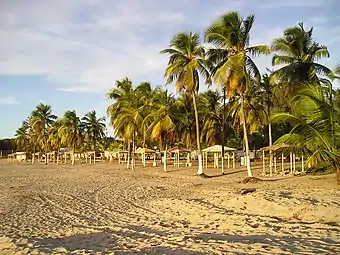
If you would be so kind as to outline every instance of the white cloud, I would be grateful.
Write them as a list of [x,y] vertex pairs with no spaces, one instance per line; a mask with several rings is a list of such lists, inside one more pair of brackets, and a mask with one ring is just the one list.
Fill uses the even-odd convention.
[[13,97],[9,96],[5,97],[0,97],[0,105],[9,105],[16,104],[20,103]]
[[[2,0],[0,11],[0,36],[1,40],[0,55],[0,75],[19,75],[32,74],[46,76],[48,80],[57,83],[58,90],[70,92],[75,91],[97,92],[102,93],[111,88],[115,80],[128,76],[136,82],[146,79],[162,80],[167,57],[159,54],[160,50],[168,45],[170,39],[174,33],[185,30],[189,28],[201,30],[224,12],[234,10],[248,10],[241,15],[252,13],[254,8],[257,13],[267,8],[293,7],[300,6],[313,7],[328,3],[333,0],[318,1],[288,0],[273,1],[265,0],[259,4],[257,0],[239,0],[223,2],[216,0],[203,5],[194,0],[176,0],[169,2],[154,0],[117,0],[113,1],[95,0],[44,0],[32,0],[28,1],[10,0]],[[284,27],[273,27],[274,24],[263,24],[263,28],[256,22],[255,29],[259,25],[260,29],[254,30],[252,34],[258,36],[253,38],[252,44],[270,44],[272,38],[281,35]]]
[[62,84],[59,90],[68,91],[106,91],[113,83],[117,79],[127,76],[137,80],[145,75],[158,74],[161,78],[166,62],[166,57],[160,55],[159,51],[167,45],[169,38],[166,33],[151,35],[149,29],[155,26],[160,29],[166,29],[171,35],[171,26],[175,25],[183,19],[181,13],[168,11],[167,8],[161,9],[157,0],[142,2],[137,0],[108,2],[100,1],[58,1],[57,5],[55,1],[8,1],[3,2],[0,14],[0,36],[2,40],[2,45],[0,51],[0,75],[21,75],[28,74],[45,75],[49,80]]

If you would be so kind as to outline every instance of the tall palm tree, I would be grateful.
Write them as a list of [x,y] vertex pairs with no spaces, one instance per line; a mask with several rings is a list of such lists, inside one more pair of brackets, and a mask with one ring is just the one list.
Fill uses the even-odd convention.
[[140,130],[143,124],[144,116],[143,109],[144,111],[144,105],[142,99],[142,94],[140,90],[144,91],[147,89],[145,84],[138,89],[134,89],[131,80],[127,79],[116,82],[117,88],[112,89],[108,94],[109,99],[115,99],[116,101],[108,107],[107,112],[110,119],[110,123],[113,127],[116,135],[123,137],[124,139],[128,141],[128,149],[129,153],[128,156],[127,169],[131,168],[130,167],[130,141],[132,141],[132,170],[134,170],[134,156],[135,142],[138,136],[144,136],[144,130]]
[[89,142],[93,148],[95,152],[97,148],[97,143],[99,142],[101,138],[105,136],[105,134],[106,126],[104,122],[106,117],[102,117],[98,118],[94,109],[93,111],[86,113],[84,117],[82,118],[82,122],[84,127],[85,133]]
[[73,149],[74,151],[77,149],[77,145],[81,139],[82,133],[81,121],[79,117],[77,115],[75,111],[66,111],[60,121],[61,122],[60,133],[62,137],[63,143],[65,143],[68,147]]
[[246,161],[248,176],[252,176],[250,165],[249,147],[246,123],[247,123],[246,118],[244,97],[251,86],[255,83],[259,83],[260,79],[260,73],[251,57],[270,53],[270,48],[266,45],[249,46],[250,36],[250,32],[255,19],[255,15],[250,15],[243,19],[237,12],[228,12],[212,24],[205,32],[205,40],[210,43],[214,44],[218,48],[227,50],[228,54],[228,59],[221,65],[217,69],[213,75],[213,82],[224,86],[229,97],[237,95],[240,99],[242,124],[243,128],[244,140],[246,151]]
[[272,59],[272,65],[275,66],[279,65],[282,66],[273,73],[273,77],[277,76],[285,82],[286,86],[286,92],[291,97],[295,95],[297,90],[306,82],[313,83],[319,83],[320,79],[319,75],[324,76],[333,77],[333,72],[322,64],[315,62],[321,59],[330,57],[327,47],[314,41],[312,36],[313,28],[307,31],[305,29],[303,23],[299,23],[298,26],[287,28],[284,32],[283,37],[274,39],[271,47],[273,52],[276,52]]
[[180,33],[174,36],[169,45],[171,47],[161,51],[161,54],[166,54],[170,55],[168,65],[165,71],[166,85],[175,82],[176,90],[188,94],[192,97],[195,114],[196,126],[197,154],[198,156],[198,168],[197,175],[204,175],[202,162],[202,158],[200,142],[200,137],[199,120],[196,99],[199,88],[199,75],[201,75],[205,78],[207,83],[209,83],[209,73],[207,69],[207,64],[205,58],[205,50],[201,43],[199,34],[190,32],[185,33]]
[[32,111],[29,122],[30,122],[33,132],[36,132],[39,143],[40,142],[41,146],[44,150],[46,153],[47,147],[46,149],[48,136],[47,132],[48,128],[52,125],[57,118],[57,116],[53,114],[52,113],[52,109],[50,105],[46,105],[41,103],[40,104],[36,106],[36,108]]

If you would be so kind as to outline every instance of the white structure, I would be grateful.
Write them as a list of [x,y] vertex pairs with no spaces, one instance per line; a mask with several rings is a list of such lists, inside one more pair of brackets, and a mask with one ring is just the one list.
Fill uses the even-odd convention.
[[11,161],[19,161],[17,162],[25,161],[27,157],[26,156],[26,152],[16,152],[8,155],[8,160]]
[[[219,166],[219,159],[222,158],[222,146],[220,145],[215,145],[210,147],[209,147],[202,150],[203,154],[203,167],[208,168],[208,155],[209,153],[213,153],[214,157],[214,168],[218,168]],[[235,153],[236,149],[225,146],[224,147],[224,151],[227,157],[227,168],[230,168],[230,162],[232,158],[233,169],[235,169]]]

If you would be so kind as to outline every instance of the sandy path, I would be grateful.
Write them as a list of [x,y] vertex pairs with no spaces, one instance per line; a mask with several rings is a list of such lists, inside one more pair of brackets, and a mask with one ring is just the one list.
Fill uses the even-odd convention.
[[[135,174],[125,170],[123,165],[110,164],[80,165],[35,165],[0,162],[0,254],[171,254],[337,254],[340,250],[340,192],[335,183],[334,176],[311,177],[277,178],[255,184],[237,184],[245,175],[245,171],[230,171],[232,174],[216,178],[202,179],[195,177],[195,168],[181,168],[165,174],[161,168],[146,168],[138,167]],[[244,187],[253,187],[257,189],[254,193],[243,195],[238,194],[238,190]],[[215,170],[209,170],[208,174],[215,175],[219,173]]]

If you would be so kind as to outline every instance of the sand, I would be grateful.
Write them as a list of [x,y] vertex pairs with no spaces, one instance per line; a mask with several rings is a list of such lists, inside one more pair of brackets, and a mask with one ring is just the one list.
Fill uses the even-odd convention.
[[[98,163],[90,165],[62,165],[48,164],[11,163],[0,159],[0,254],[181,254],[340,254],[340,190],[336,183],[334,175],[293,177],[289,176],[270,177],[261,182],[244,184],[237,183],[247,176],[245,168],[230,169],[227,175],[218,176],[220,170],[210,169],[206,172],[217,177],[205,179],[194,176],[197,168],[169,168],[169,173],[164,173],[161,167],[156,168],[137,166],[135,174],[116,163]],[[243,188],[256,188],[255,192],[242,195],[238,191]],[[260,176],[261,170],[256,170],[254,174]]]

